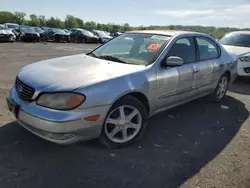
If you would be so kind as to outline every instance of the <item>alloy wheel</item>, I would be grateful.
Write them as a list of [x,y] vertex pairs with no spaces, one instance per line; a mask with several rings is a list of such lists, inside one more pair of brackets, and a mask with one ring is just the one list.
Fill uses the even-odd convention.
[[226,93],[228,85],[228,78],[225,76],[221,78],[218,84],[218,88],[216,94],[219,99],[223,98]]
[[139,111],[135,107],[128,105],[123,105],[118,107],[112,111],[110,113],[107,117],[105,122],[104,129],[106,135],[109,139],[111,141],[115,143],[124,143],[129,141],[133,139],[137,134],[140,130],[142,125],[142,117]]

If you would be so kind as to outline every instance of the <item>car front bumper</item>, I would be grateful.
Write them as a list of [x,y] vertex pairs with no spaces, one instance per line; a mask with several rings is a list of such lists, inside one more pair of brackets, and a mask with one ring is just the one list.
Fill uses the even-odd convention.
[[237,68],[237,72],[238,76],[250,76],[250,62],[245,62],[239,61],[238,64]]
[[8,41],[6,42],[10,41],[8,42],[15,41],[16,40],[16,36],[12,35],[10,36],[0,36],[0,41]]
[[29,36],[25,35],[20,37],[22,38],[20,39],[25,40],[33,41],[36,40],[40,40],[40,36]]
[[[18,96],[15,89],[13,87],[7,100],[11,101],[20,106],[17,118],[17,122],[26,129],[38,136],[46,140],[59,144],[64,144],[62,145],[71,144],[77,142],[81,140],[88,140],[96,138],[100,136],[102,130],[102,126],[105,119],[107,113],[110,107],[110,105],[96,107],[85,109],[79,109],[68,111],[62,111],[54,110],[42,107],[35,104],[35,102],[27,103],[21,100]],[[95,115],[100,115],[99,119],[95,121],[88,121],[83,118]]]
[[87,38],[87,42],[92,43],[98,43],[99,41],[99,39],[97,38]]
[[54,37],[55,40],[59,42],[59,41],[62,42],[70,42],[70,36],[66,35],[64,35],[56,34]]

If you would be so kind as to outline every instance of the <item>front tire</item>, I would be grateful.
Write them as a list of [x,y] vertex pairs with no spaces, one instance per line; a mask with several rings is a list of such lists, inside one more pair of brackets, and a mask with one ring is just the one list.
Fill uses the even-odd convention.
[[226,73],[222,75],[218,82],[217,86],[215,90],[212,94],[213,101],[218,102],[220,102],[225,96],[227,92],[229,83],[229,75]]
[[148,118],[148,114],[146,109],[144,105],[140,101],[135,98],[131,96],[125,96],[114,103],[107,114],[103,127],[101,135],[99,139],[103,145],[109,148],[117,148],[124,147],[131,144],[140,137],[143,133],[146,127]]

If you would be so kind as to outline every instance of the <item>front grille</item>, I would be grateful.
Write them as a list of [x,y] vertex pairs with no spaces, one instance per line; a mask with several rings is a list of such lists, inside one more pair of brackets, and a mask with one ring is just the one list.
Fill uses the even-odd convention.
[[21,100],[29,102],[33,101],[33,99],[32,98],[35,92],[35,89],[31,87],[24,83],[17,77],[16,80],[15,84],[15,88]]
[[10,37],[12,35],[10,34],[0,34],[1,37]]

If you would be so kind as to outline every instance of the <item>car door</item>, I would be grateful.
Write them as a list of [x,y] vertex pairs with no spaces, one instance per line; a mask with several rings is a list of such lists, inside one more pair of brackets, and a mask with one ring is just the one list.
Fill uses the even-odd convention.
[[193,88],[198,89],[198,95],[202,95],[210,92],[215,88],[211,85],[216,81],[212,78],[213,72],[218,72],[220,68],[220,50],[218,45],[213,40],[206,37],[202,37],[198,36],[196,37],[196,41],[198,52],[198,57],[199,61],[196,63],[194,63],[194,77]]
[[158,109],[167,108],[184,102],[189,99],[189,94],[192,89],[193,83],[193,63],[197,62],[197,57],[194,37],[184,37],[179,39],[174,43],[169,51],[166,56],[164,61],[171,56],[176,56],[182,58],[184,62],[183,66],[175,67],[161,67],[157,72],[158,104]]
[[55,34],[53,30],[51,29],[49,29],[48,32],[48,37],[52,40],[54,40],[54,34]]
[[83,35],[81,31],[78,31],[76,35],[77,35],[77,38],[78,42],[82,42],[83,38]]

